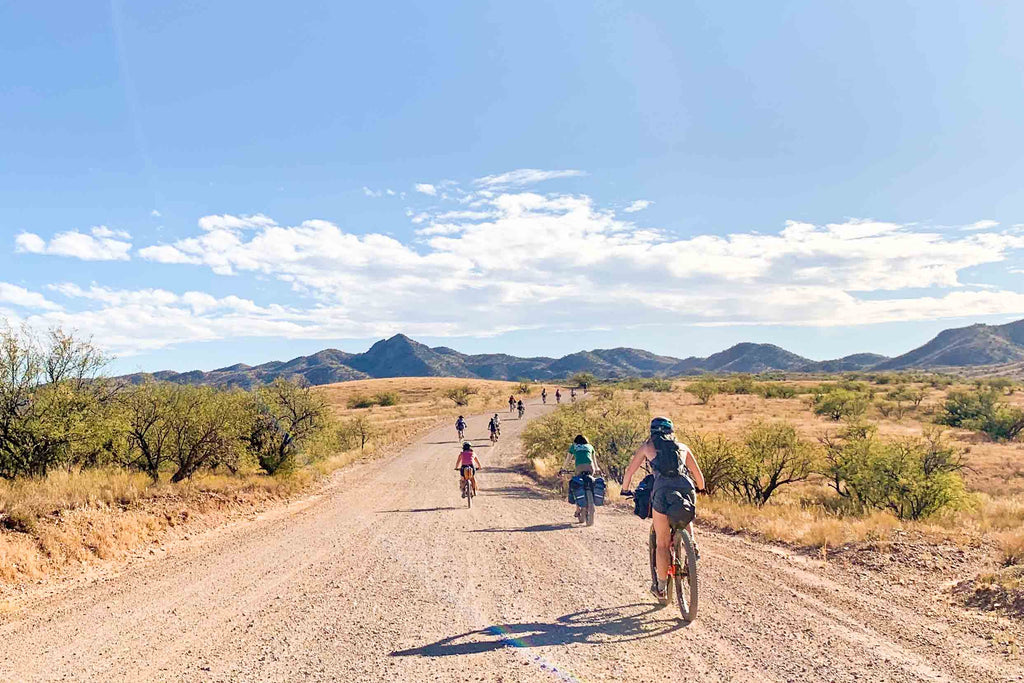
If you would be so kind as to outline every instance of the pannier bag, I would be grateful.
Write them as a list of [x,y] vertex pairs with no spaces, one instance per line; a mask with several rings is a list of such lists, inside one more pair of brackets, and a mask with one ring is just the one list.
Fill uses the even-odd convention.
[[696,493],[694,483],[687,477],[679,477],[665,493],[665,500],[667,515],[671,523],[675,525],[687,525],[695,519]]
[[594,480],[593,491],[594,504],[598,506],[604,505],[606,492],[606,483],[603,477],[599,477]]
[[569,502],[575,505],[582,506],[586,506],[586,487],[582,476],[578,475],[572,478],[569,483]]
[[651,504],[651,496],[654,479],[654,475],[650,474],[643,479],[636,487],[634,491],[634,514],[642,519],[647,519],[652,517]]

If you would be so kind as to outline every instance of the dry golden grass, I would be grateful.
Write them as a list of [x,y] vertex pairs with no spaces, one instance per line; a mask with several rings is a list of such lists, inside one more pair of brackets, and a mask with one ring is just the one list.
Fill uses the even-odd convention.
[[[139,547],[159,540],[168,528],[187,523],[215,524],[235,513],[251,511],[304,490],[315,481],[355,461],[385,454],[403,446],[423,431],[455,416],[503,408],[516,383],[436,378],[396,378],[345,383],[318,387],[339,419],[366,414],[375,425],[374,438],[362,449],[331,453],[287,475],[273,477],[251,471],[235,475],[202,473],[181,484],[152,483],[146,475],[112,468],[71,472],[55,472],[44,478],[0,483],[0,582],[40,579],[60,570],[92,561],[122,558]],[[357,394],[374,394],[393,391],[400,397],[396,406],[347,409],[348,398]],[[443,396],[447,389],[468,384],[476,390],[468,406],[459,407]]]

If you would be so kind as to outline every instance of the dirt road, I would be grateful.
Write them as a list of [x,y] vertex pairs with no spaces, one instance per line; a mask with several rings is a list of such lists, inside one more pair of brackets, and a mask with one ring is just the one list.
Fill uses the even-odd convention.
[[700,619],[686,627],[673,609],[658,610],[648,594],[644,523],[623,511],[601,508],[594,528],[571,527],[572,507],[541,493],[516,472],[518,421],[505,420],[503,441],[491,449],[485,437],[485,419],[477,416],[469,425],[486,470],[480,473],[481,494],[468,511],[456,488],[454,428],[438,429],[396,457],[341,471],[320,495],[180,544],[161,557],[135,564],[106,579],[66,589],[7,616],[0,628],[0,680],[282,680],[493,681],[689,680],[972,681],[1024,680],[1021,659],[1003,653],[997,632],[1020,638],[1019,628],[949,607],[940,588],[887,586],[868,575],[798,557],[738,537],[701,533],[702,601]]

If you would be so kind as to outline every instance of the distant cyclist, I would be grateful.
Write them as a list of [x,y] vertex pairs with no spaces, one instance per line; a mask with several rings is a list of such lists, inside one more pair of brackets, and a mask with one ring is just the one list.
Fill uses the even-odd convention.
[[[689,447],[676,441],[672,422],[668,418],[657,417],[652,420],[650,427],[650,437],[636,451],[623,476],[622,491],[628,491],[637,470],[645,463],[650,463],[655,476],[651,496],[653,515],[653,526],[656,536],[656,582],[651,585],[651,591],[661,602],[666,599],[668,569],[670,560],[671,520],[687,503],[692,505],[696,492],[704,489],[705,481],[697,461]],[[692,520],[686,527],[693,539]]]
[[[577,475],[588,473],[593,475],[601,472],[596,459],[596,455],[593,447],[581,433],[574,438],[573,443],[569,446],[568,453],[563,463],[562,469],[572,471]],[[583,522],[584,507],[577,506],[576,517],[578,521]]]
[[[460,478],[464,479],[468,478],[472,484],[473,495],[477,495],[477,484],[475,478],[475,472],[482,467],[473,451],[472,446],[469,442],[462,443],[462,450],[457,459],[456,469],[460,472]],[[461,496],[465,498],[465,493]]]
[[517,404],[518,416],[521,421],[525,412],[525,406],[522,400],[519,400]]
[[491,437],[492,442],[496,442],[500,434],[500,418],[496,412],[490,420],[488,426]]
[[570,391],[571,402],[575,402],[576,400],[576,391],[573,387]]
[[508,401],[509,405],[509,412],[511,413],[515,411],[516,407],[516,400],[514,396],[512,395],[511,394]]
[[560,389],[556,389],[555,398],[556,396],[556,404],[560,404],[561,398],[561,394]]
[[546,404],[547,393],[546,388],[542,388],[541,396],[542,398],[542,404]]
[[467,426],[467,424],[463,416],[461,414],[457,420],[455,424],[458,433],[458,437],[461,441],[464,437],[464,432]]

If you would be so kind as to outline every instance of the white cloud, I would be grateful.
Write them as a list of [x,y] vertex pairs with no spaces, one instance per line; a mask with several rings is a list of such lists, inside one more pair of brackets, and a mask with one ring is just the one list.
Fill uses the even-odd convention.
[[221,215],[210,215],[202,217],[198,220],[199,227],[205,231],[224,230],[240,230],[266,228],[276,225],[273,220],[261,213],[251,215],[236,216],[227,214]]
[[965,226],[962,229],[966,231],[973,231],[990,230],[998,226],[999,222],[992,220],[981,220]]
[[434,184],[424,183],[417,183],[414,187],[415,190],[420,193],[432,196],[437,196],[437,189]]
[[0,282],[0,303],[3,303],[29,309],[57,310],[61,307],[48,300],[41,294],[29,290],[23,287],[4,282]]
[[363,185],[362,190],[364,195],[373,198],[377,198],[382,196],[382,192],[378,190],[373,190]]
[[[225,227],[139,252],[145,258],[162,262],[203,264],[220,274],[254,274],[277,278],[316,303],[319,313],[343,322],[332,330],[420,329],[429,334],[479,334],[481,330],[572,327],[574,321],[608,320],[617,325],[649,324],[653,318],[665,323],[843,325],[992,313],[1024,313],[1024,294],[1005,290],[965,291],[959,273],[970,267],[1003,261],[1014,251],[1024,249],[1024,235],[1011,231],[977,230],[966,236],[889,222],[858,220],[822,225],[788,222],[780,230],[676,237],[662,231],[640,228],[582,195],[544,195],[528,192],[494,192],[476,200],[477,208],[407,212],[422,242],[407,244],[384,234],[352,234],[324,220],[308,220],[296,226],[280,226],[266,218],[267,225],[250,232]],[[302,334],[320,334],[322,323],[292,316],[287,321],[303,328]]]
[[581,176],[585,175],[583,171],[575,170],[551,170],[531,169],[527,168],[514,170],[500,174],[485,176],[474,180],[474,184],[485,188],[492,189],[508,187],[521,187],[552,179]]
[[157,209],[153,209],[150,213],[151,216],[157,218],[161,217],[162,215]]
[[635,200],[628,206],[623,210],[627,213],[635,213],[644,210],[654,203],[648,200]]
[[129,253],[132,247],[130,234],[124,231],[113,230],[105,226],[96,226],[88,233],[82,233],[76,230],[58,233],[48,242],[35,233],[24,232],[15,237],[15,247],[17,252],[66,256],[92,261],[129,260]]

